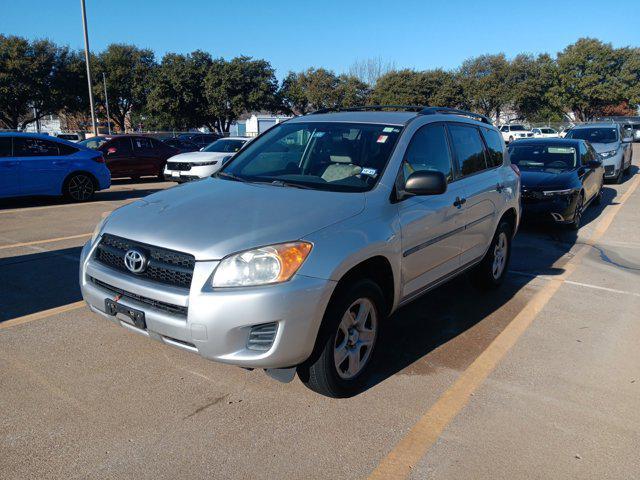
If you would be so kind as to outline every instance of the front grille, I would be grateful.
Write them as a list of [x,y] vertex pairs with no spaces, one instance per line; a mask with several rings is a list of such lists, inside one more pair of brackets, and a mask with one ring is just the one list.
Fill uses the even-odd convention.
[[190,163],[182,162],[169,162],[166,164],[168,170],[185,171],[191,170],[192,165]]
[[189,308],[155,300],[150,298],[141,296],[131,292],[126,291],[114,286],[108,284],[92,277],[89,277],[90,281],[99,287],[110,292],[115,295],[120,295],[124,298],[127,298],[152,307],[159,310],[175,315],[183,317],[187,317],[188,309]]
[[[96,260],[103,264],[127,273],[133,276],[146,278],[150,280],[169,285],[185,288],[189,288],[191,284],[195,262],[195,257],[189,254],[152,246],[122,238],[114,235],[104,234],[96,250]],[[125,253],[133,247],[145,255],[148,260],[146,269],[141,274],[133,274],[125,266],[124,259]]]
[[251,328],[247,345],[247,349],[262,351],[267,351],[272,347],[277,331],[277,323],[275,322],[265,324],[255,325]]

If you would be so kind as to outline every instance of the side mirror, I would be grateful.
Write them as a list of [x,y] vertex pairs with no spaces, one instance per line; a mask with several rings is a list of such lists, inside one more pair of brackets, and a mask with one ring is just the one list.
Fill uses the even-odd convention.
[[107,151],[107,155],[112,155],[116,153],[117,152],[117,148],[113,147],[109,147]]
[[447,180],[442,172],[423,170],[425,171],[417,171],[411,174],[406,181],[403,191],[404,196],[411,195],[422,196],[433,195],[437,195],[445,193],[447,188]]
[[591,160],[587,162],[586,166],[591,169],[594,169],[600,167],[602,164],[602,162],[598,160]]

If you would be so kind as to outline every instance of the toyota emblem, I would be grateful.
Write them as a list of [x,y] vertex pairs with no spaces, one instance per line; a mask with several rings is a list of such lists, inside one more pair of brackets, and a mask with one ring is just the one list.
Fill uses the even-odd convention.
[[124,258],[124,263],[128,270],[136,274],[142,273],[146,267],[147,260],[143,253],[135,249],[131,249],[126,252]]

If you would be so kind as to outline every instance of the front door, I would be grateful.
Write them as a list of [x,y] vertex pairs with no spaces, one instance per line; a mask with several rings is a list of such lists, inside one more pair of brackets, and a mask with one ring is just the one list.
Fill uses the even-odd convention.
[[136,175],[136,160],[134,156],[130,137],[123,137],[121,138],[115,138],[101,146],[100,149],[104,154],[107,166],[113,177]]
[[462,222],[463,205],[455,199],[465,198],[461,184],[454,181],[450,150],[445,127],[443,123],[432,123],[424,126],[415,133],[407,149],[401,174],[405,181],[413,171],[424,170],[433,170],[442,172],[450,183],[445,194],[429,196],[416,196],[405,199],[398,204],[398,209],[402,235],[402,266],[403,298],[409,297],[432,285],[439,280],[459,268],[460,234],[464,226]]
[[60,155],[58,143],[49,140],[33,137],[15,137],[13,144],[14,157],[19,163],[19,175],[21,187],[20,195],[57,194],[62,194],[62,185],[69,168],[69,159]]

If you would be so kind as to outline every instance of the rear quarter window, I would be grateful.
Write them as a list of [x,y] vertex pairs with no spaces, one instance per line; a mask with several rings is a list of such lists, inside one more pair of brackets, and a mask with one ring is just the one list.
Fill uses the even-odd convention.
[[494,130],[490,129],[484,129],[483,127],[482,131],[488,150],[488,154],[487,163],[489,168],[499,166],[503,164],[503,158],[505,146],[504,140],[500,134]]

